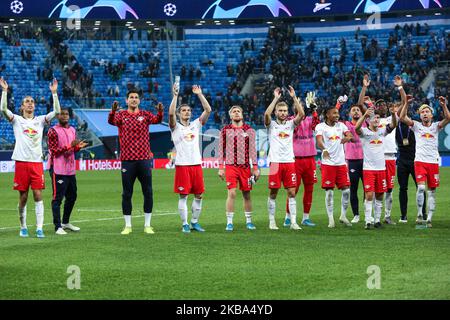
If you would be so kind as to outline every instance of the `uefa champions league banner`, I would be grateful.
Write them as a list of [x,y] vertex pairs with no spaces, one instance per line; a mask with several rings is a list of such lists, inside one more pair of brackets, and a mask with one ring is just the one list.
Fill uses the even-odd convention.
[[327,0],[43,0],[2,0],[0,4],[0,17],[70,19],[109,19],[113,20],[140,19],[174,20],[197,19],[221,19],[264,18],[335,15],[343,14],[347,15],[354,14],[380,12],[388,12],[404,10],[445,9],[449,7],[450,0],[341,0],[337,1]]

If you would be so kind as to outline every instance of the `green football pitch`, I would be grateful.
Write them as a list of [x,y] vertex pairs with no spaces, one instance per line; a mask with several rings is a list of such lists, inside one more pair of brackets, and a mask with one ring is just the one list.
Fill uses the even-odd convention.
[[[225,184],[218,178],[216,170],[204,170],[206,190],[200,222],[207,232],[183,234],[177,210],[177,197],[173,192],[173,171],[154,170],[154,210],[151,224],[157,232],[153,235],[143,234],[142,198],[139,182],[135,184],[133,233],[127,236],[120,235],[124,223],[121,213],[121,184],[119,172],[79,172],[77,176],[79,195],[72,217],[72,222],[81,228],[81,232],[59,237],[54,234],[50,205],[51,190],[48,178],[44,196],[45,208],[45,239],[34,238],[35,218],[33,201],[28,202],[28,219],[30,238],[20,238],[16,208],[18,195],[12,188],[12,174],[0,174],[0,299],[268,299],[450,299],[450,169],[441,168],[441,186],[438,190],[436,210],[432,229],[415,229],[415,188],[410,184],[409,219],[408,224],[387,226],[379,230],[364,230],[362,222],[349,227],[338,224],[335,229],[328,229],[324,200],[324,192],[316,185],[311,215],[317,226],[297,231],[281,228],[285,213],[285,193],[281,191],[277,203],[277,220],[280,230],[274,231],[268,229],[267,198],[267,177],[263,176],[252,193],[254,208],[254,220],[257,230],[246,230],[241,198],[238,199],[234,221],[235,231],[228,234],[225,230]],[[398,186],[394,191],[393,219],[399,221]],[[335,192],[335,221],[339,218],[340,192]],[[301,190],[297,199],[298,213],[302,212]],[[81,289],[70,289],[76,275]]]

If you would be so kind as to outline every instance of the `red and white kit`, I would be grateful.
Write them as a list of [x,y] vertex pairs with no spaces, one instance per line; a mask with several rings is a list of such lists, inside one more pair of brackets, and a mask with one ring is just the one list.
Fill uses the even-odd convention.
[[[397,146],[395,138],[396,133],[396,129],[394,128],[391,133],[385,136],[384,143],[384,151],[386,166],[386,171],[385,169],[386,177],[387,189],[393,189],[395,183],[396,169],[396,162]],[[378,127],[382,129],[386,129],[392,121],[392,116],[388,116],[390,117],[380,119],[380,127]],[[396,121],[399,121],[398,116]]]
[[45,184],[43,166],[42,143],[42,139],[44,127],[48,123],[45,116],[39,116],[32,119],[27,119],[15,114],[11,122],[13,128],[16,142],[12,158],[16,163],[14,182],[14,190],[25,191],[30,187],[34,190],[40,190],[45,188]]
[[297,179],[295,165],[295,160],[293,148],[293,138],[295,125],[293,120],[287,120],[284,124],[280,124],[272,120],[269,126],[269,142],[270,148],[268,158],[270,163],[269,180],[269,189],[277,189],[281,188],[281,184],[282,182],[285,188],[292,188],[297,186]]
[[364,191],[367,192],[383,193],[387,192],[386,169],[384,146],[386,139],[387,132],[386,128],[379,128],[376,132],[372,131],[368,128],[361,128],[362,133],[360,136],[362,143],[364,156],[363,167],[363,173]]
[[344,124],[340,122],[336,123],[334,126],[330,126],[323,122],[316,126],[316,136],[322,136],[323,138],[325,149],[329,151],[330,159],[324,159],[322,154],[322,163],[321,167],[322,175],[322,188],[327,189],[332,189],[336,186],[340,189],[350,186],[350,181],[348,172],[348,168],[346,164],[344,149],[343,145],[341,142],[349,131],[348,127]]
[[190,194],[202,194],[204,191],[204,183],[202,167],[201,168],[202,159],[200,150],[199,139],[202,125],[200,120],[196,119],[187,126],[182,125],[177,122],[175,128],[171,131],[172,139],[176,149],[175,169],[174,192],[185,195]]
[[417,182],[426,182],[429,188],[434,188],[439,187],[440,182],[439,177],[439,163],[438,140],[439,132],[443,129],[439,127],[439,122],[432,123],[428,128],[418,121],[413,121],[414,123],[412,129],[415,135],[416,140],[415,171]]

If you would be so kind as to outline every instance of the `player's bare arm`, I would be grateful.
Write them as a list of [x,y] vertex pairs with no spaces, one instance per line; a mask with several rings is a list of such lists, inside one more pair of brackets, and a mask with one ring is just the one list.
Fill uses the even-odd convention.
[[411,100],[407,99],[407,101],[404,107],[401,108],[400,116],[399,117],[400,121],[404,123],[409,126],[413,126],[414,124],[414,123],[407,115],[408,108],[409,104],[412,99]]
[[446,97],[440,96],[439,99],[439,105],[440,105],[442,109],[444,114],[444,118],[439,124],[439,128],[443,128],[448,124],[450,123],[450,113],[448,109]]
[[112,105],[111,112],[108,116],[108,123],[115,126],[117,125],[116,116],[117,111],[120,110],[119,102],[118,101],[114,101]]
[[370,109],[367,109],[363,116],[359,118],[355,126],[355,131],[358,135],[362,135],[362,131],[361,129],[363,124],[366,120],[366,119],[374,114],[374,109],[372,108],[368,108]]
[[344,137],[341,141],[341,144],[344,144],[348,142],[352,141],[353,137],[353,134],[352,136],[351,131],[350,133],[349,131],[345,133]]
[[1,98],[0,109],[2,113],[5,117],[10,122],[13,120],[14,116],[12,112],[7,108],[7,97],[8,85],[6,81],[5,81],[2,76],[0,79],[0,85],[2,89],[2,94]]
[[363,85],[359,96],[358,105],[359,105],[363,108],[363,112],[365,112],[367,108],[365,106],[365,100],[367,88],[370,86],[371,81],[369,77],[369,75],[365,75],[363,81]]
[[202,125],[206,124],[211,113],[212,109],[209,103],[203,94],[202,91],[201,87],[198,85],[194,85],[192,88],[193,93],[196,94],[200,101],[204,110],[200,117],[200,121]]
[[330,156],[328,150],[326,150],[324,143],[323,136],[319,135],[317,135],[316,138],[316,142],[317,146],[322,152],[323,158],[326,159],[330,159]]
[[176,110],[179,92],[179,89],[177,85],[173,85],[172,90],[172,95],[173,97],[171,103],[169,107],[169,126],[172,130],[173,129],[176,127]]
[[274,91],[274,96],[273,100],[266,110],[264,116],[264,122],[266,127],[268,127],[270,124],[272,120],[272,114],[277,103],[281,97],[281,90],[280,88],[276,88]]
[[156,112],[157,110],[157,115],[152,117],[150,123],[153,124],[157,124],[162,122],[164,107],[162,103],[161,102],[157,102],[159,103],[155,106]]
[[294,102],[295,112],[296,110],[296,116],[293,120],[295,126],[297,126],[304,118],[305,114],[304,109],[301,103],[299,98],[296,95],[295,89],[291,86],[289,86],[289,93],[292,98]]
[[396,128],[398,124],[397,117],[398,116],[394,113],[392,113],[391,119],[391,123],[389,125],[390,129],[389,133],[390,132]]
[[52,94],[53,100],[53,111],[47,114],[45,118],[47,122],[50,122],[55,116],[60,114],[61,113],[61,109],[59,99],[57,93],[58,86],[58,82],[56,78],[54,78],[52,82],[51,84],[50,82],[49,88]]

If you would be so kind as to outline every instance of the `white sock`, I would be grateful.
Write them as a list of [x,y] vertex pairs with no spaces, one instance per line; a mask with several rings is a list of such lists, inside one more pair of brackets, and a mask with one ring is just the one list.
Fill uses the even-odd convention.
[[27,212],[27,206],[23,207],[25,208],[20,209],[19,205],[18,207],[19,216],[20,224],[21,228],[27,228],[26,220]]
[[132,228],[130,227],[132,227],[131,222],[131,215],[124,215],[125,222],[125,226],[128,227]]
[[304,213],[303,216],[303,220],[302,221],[308,220],[309,218],[309,213]]
[[197,223],[200,215],[201,214],[202,204],[202,199],[198,199],[194,198],[194,200],[192,204],[192,214],[191,223]]
[[331,189],[325,191],[325,201],[328,218],[331,219],[333,218],[333,209],[334,205],[333,190]]
[[290,213],[286,212],[285,220],[286,219],[290,219]]
[[152,213],[145,213],[144,216],[145,214],[145,219],[144,226],[146,227],[150,227],[151,225],[151,219]]
[[364,200],[365,212],[365,220],[366,224],[372,222],[372,215],[373,205],[373,201]]
[[181,196],[179,199],[178,208],[179,212],[182,222],[183,226],[187,224],[188,214],[187,201],[187,197],[182,198]]
[[416,196],[416,200],[418,212],[418,216],[422,216],[422,212],[424,201],[425,185],[418,185]]
[[427,194],[428,196],[428,201],[427,199],[428,205],[428,210],[427,221],[432,221],[432,217],[434,213],[435,209],[435,202],[436,190],[428,190]]
[[386,218],[390,217],[393,203],[392,192],[392,191],[390,192],[386,192],[385,197],[385,218]]
[[251,223],[252,221],[252,212],[245,212],[246,222],[247,223]]
[[227,222],[227,224],[233,224],[233,220],[234,212],[226,212]]
[[375,198],[375,205],[374,209],[375,223],[376,223],[381,221],[382,207],[382,200],[376,200]]
[[294,198],[289,198],[289,209],[291,217],[291,222],[292,224],[297,223],[296,216],[297,216],[296,209],[296,199]]
[[35,202],[36,221],[36,223],[37,229],[41,229],[43,228],[44,218],[44,205],[42,199],[41,201]]
[[271,221],[275,221],[275,219],[276,203],[274,199],[268,198],[268,204],[269,220]]
[[346,217],[347,210],[349,205],[350,193],[350,189],[344,189],[346,190],[342,190],[341,203],[341,216],[342,218]]

